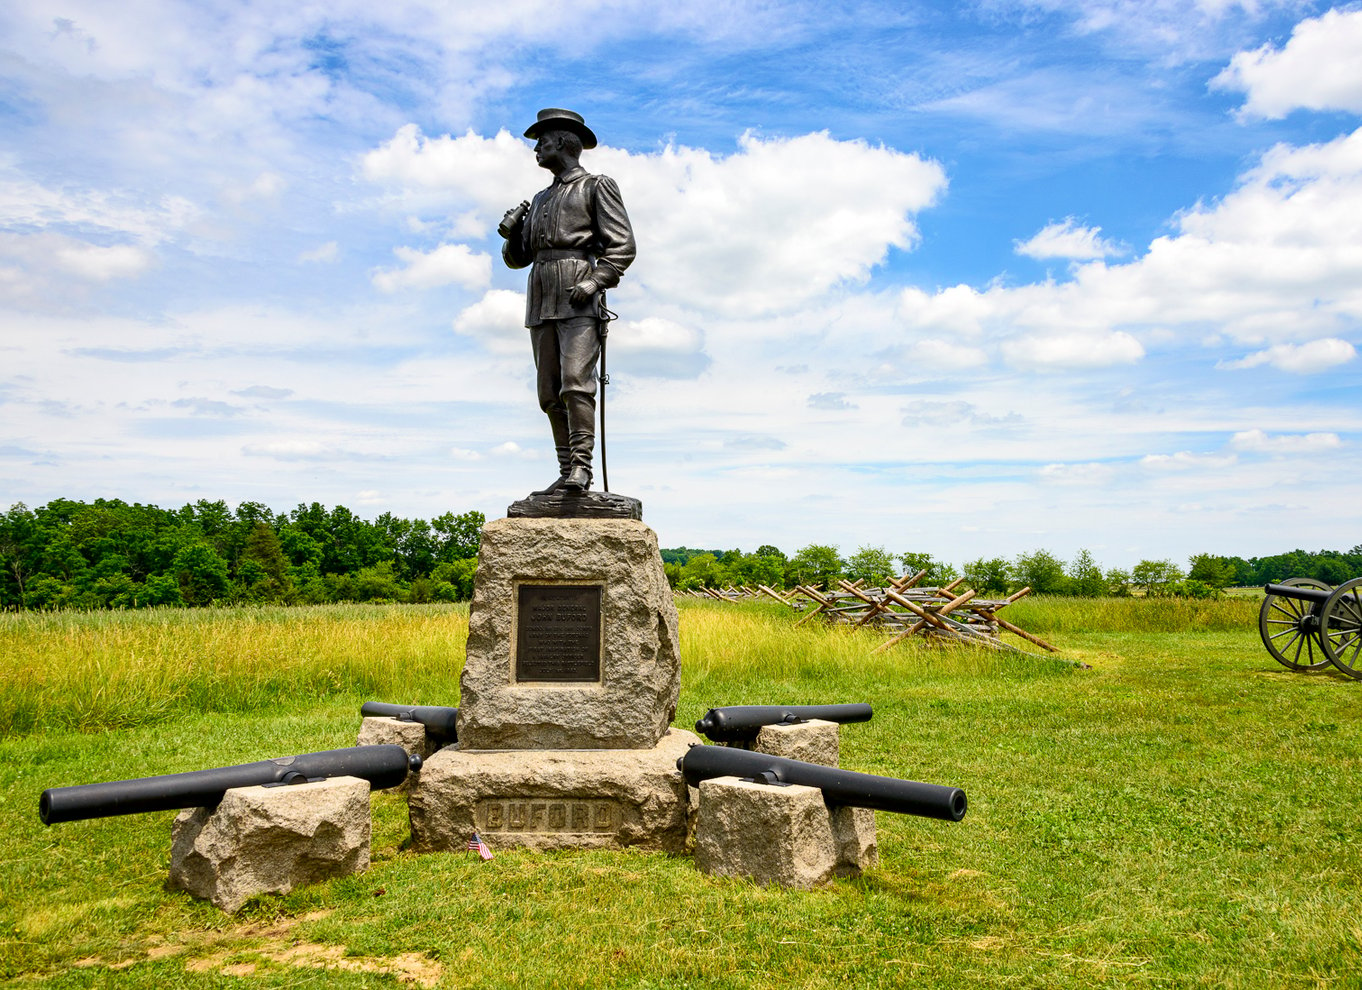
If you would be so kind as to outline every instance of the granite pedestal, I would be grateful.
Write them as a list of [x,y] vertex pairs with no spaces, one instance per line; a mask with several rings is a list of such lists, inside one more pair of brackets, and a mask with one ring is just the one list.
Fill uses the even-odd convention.
[[670,728],[680,688],[677,614],[653,532],[637,519],[509,518],[488,523],[482,532],[459,705],[458,743],[439,750],[424,765],[408,794],[413,844],[419,850],[462,850],[475,830],[492,849],[522,846],[536,849],[637,847],[680,852],[686,841],[687,788],[674,763],[697,736]]

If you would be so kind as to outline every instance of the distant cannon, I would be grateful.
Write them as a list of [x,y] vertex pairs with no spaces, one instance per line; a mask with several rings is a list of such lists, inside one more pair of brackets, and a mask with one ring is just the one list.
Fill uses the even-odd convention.
[[1289,669],[1300,671],[1317,671],[1332,665],[1349,677],[1362,680],[1362,582],[1362,578],[1354,578],[1336,587],[1308,578],[1292,578],[1280,583],[1270,583],[1265,586],[1265,598],[1260,610],[1259,627],[1263,643],[1273,657]]

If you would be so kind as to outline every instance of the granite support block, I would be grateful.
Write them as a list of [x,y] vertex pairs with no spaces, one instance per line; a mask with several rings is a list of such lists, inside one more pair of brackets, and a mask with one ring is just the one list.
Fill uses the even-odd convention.
[[463,851],[474,831],[494,850],[521,847],[537,850],[628,847],[669,852],[684,852],[687,836],[688,788],[675,763],[698,738],[685,730],[670,729],[654,747],[646,750],[467,750],[460,745],[444,747],[427,761],[408,796],[413,846],[418,852]]
[[873,813],[869,809],[828,808],[819,789],[800,785],[783,786],[752,783],[732,776],[701,781],[695,840],[696,866],[706,874],[750,878],[759,884],[808,889],[828,883],[835,876],[854,876],[878,862]]
[[839,766],[839,723],[813,719],[802,723],[762,726],[751,748],[755,751],[781,757],[833,767]]
[[297,886],[364,871],[369,867],[371,832],[369,784],[354,777],[339,777],[317,782],[269,787],[259,786],[227,790],[217,809],[186,809],[173,821],[170,880],[172,886],[211,902],[227,913],[235,913],[249,898],[264,893],[285,893]]

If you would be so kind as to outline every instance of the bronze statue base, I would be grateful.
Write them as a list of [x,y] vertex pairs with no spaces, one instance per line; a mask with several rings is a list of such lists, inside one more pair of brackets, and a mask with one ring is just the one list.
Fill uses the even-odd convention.
[[642,520],[642,502],[637,499],[612,493],[595,491],[571,492],[559,489],[548,494],[528,496],[511,504],[507,511],[508,518],[616,518]]

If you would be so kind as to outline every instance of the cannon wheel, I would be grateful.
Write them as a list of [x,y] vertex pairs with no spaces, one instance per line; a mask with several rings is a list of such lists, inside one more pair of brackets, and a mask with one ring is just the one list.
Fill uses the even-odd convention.
[[1355,578],[1337,587],[1320,611],[1320,638],[1324,653],[1340,671],[1356,679],[1362,679],[1362,620],[1362,578]]
[[[1305,628],[1305,620],[1311,615],[1312,603],[1268,594],[1262,604],[1259,618],[1260,634],[1265,647],[1276,660],[1291,670],[1308,671],[1325,669],[1332,663],[1314,632]],[[1331,587],[1323,582],[1308,578],[1291,578],[1279,583],[1293,587],[1309,587],[1327,590]]]

